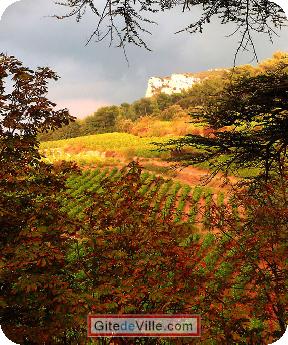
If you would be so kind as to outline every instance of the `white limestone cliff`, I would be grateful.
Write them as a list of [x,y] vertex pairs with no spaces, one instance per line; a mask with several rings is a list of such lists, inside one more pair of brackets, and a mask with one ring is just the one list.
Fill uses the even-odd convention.
[[148,86],[146,92],[145,97],[150,97],[160,92],[168,94],[177,93],[181,92],[182,90],[186,90],[192,87],[192,85],[200,81],[201,79],[187,73],[188,74],[173,74],[169,77],[151,77],[148,81]]

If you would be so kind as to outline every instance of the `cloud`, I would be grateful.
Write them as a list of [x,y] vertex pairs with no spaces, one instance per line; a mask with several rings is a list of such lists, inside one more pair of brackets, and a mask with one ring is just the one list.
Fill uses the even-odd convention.
[[[147,35],[148,45],[154,50],[150,52],[143,49],[128,46],[129,67],[121,50],[113,47],[109,48],[107,41],[97,44],[92,41],[90,45],[85,46],[86,41],[95,26],[95,18],[90,15],[86,16],[82,22],[76,23],[74,19],[58,20],[49,16],[64,10],[51,1],[45,0],[22,0],[9,7],[5,12],[0,23],[0,43],[3,51],[8,54],[14,55],[22,61],[27,66],[34,68],[38,66],[48,66],[57,72],[61,78],[57,83],[50,83],[49,94],[53,101],[65,102],[67,106],[82,114],[82,110],[74,105],[87,99],[85,109],[90,112],[92,107],[102,103],[119,104],[125,101],[131,102],[145,95],[148,78],[152,76],[164,76],[179,72],[196,72],[218,67],[230,67],[233,63],[234,53],[237,47],[239,37],[226,38],[225,36],[232,32],[234,26],[220,25],[218,20],[206,26],[202,34],[193,35],[185,33],[175,35],[174,32],[184,27],[195,19],[199,14],[199,10],[194,8],[189,12],[182,14],[179,8],[155,15],[158,25],[152,26],[153,36]],[[269,58],[275,50],[287,50],[288,29],[284,28],[280,34],[280,38],[276,37],[273,45],[263,36],[254,37],[259,59]],[[237,63],[249,63],[252,55],[242,54]]]

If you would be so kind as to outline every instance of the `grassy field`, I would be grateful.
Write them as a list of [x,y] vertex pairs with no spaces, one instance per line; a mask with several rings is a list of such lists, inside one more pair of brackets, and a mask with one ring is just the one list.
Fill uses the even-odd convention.
[[[102,164],[106,162],[108,165],[112,165],[113,161],[121,159],[130,160],[136,157],[151,158],[164,158],[170,155],[168,153],[157,151],[155,146],[151,142],[163,143],[168,140],[168,137],[141,137],[126,133],[115,133],[110,133],[91,135],[63,140],[43,142],[41,143],[40,148],[41,152],[45,155],[48,161],[52,161],[62,159],[69,160],[73,160],[81,164]],[[175,139],[180,138],[176,136],[170,137],[169,135],[169,139]]]

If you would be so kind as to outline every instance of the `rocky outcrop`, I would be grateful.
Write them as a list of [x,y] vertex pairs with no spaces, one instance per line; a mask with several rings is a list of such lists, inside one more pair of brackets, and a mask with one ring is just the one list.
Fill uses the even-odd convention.
[[182,92],[182,90],[186,90],[192,87],[196,83],[200,82],[200,81],[214,76],[214,77],[218,76],[222,77],[228,73],[230,73],[230,69],[218,68],[220,69],[210,69],[206,71],[193,73],[172,74],[171,76],[165,77],[152,77],[148,80],[148,84],[145,97],[150,97],[156,94],[163,93],[169,94]]
[[152,77],[149,79],[145,97],[150,97],[156,94],[160,93],[164,93],[168,94],[177,93],[181,92],[182,90],[186,90],[192,87],[192,85],[200,81],[202,79],[191,75],[193,74],[173,74],[169,77]]

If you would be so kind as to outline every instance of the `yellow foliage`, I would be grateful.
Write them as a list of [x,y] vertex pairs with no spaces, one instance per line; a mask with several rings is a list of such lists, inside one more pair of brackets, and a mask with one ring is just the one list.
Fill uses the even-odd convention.
[[196,124],[190,123],[191,119],[187,114],[186,116],[168,121],[160,120],[156,118],[148,117],[150,116],[143,117],[136,121],[130,130],[130,133],[142,137],[155,137],[172,136],[170,135],[179,136],[183,136],[187,134],[203,134],[204,128]]

